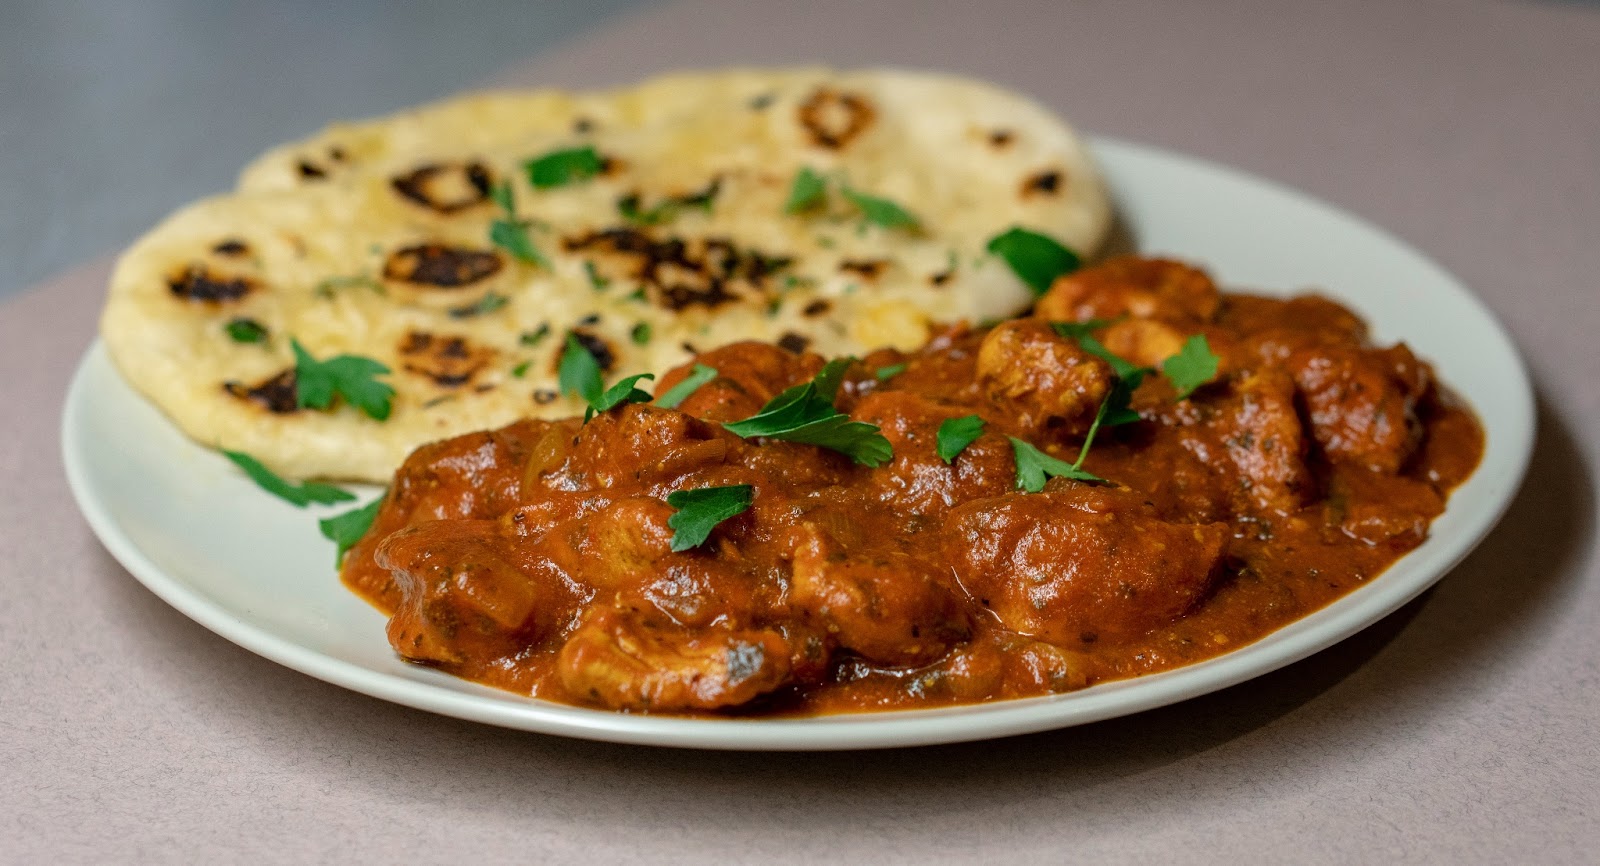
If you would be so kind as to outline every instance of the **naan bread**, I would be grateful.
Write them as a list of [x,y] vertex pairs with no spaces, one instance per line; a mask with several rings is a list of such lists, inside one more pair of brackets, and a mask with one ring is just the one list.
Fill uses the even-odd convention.
[[[768,340],[833,356],[922,344],[930,322],[1006,317],[1026,307],[1032,295],[1003,262],[984,253],[988,239],[1016,224],[1047,234],[1088,256],[1101,244],[1111,218],[1103,184],[1083,145],[1063,122],[1033,102],[986,84],[920,72],[799,70],[686,73],[600,94],[533,92],[472,95],[383,119],[343,125],[267,153],[243,172],[237,193],[204,200],[175,213],[127,250],[115,270],[101,330],[124,376],[201,443],[248,452],[285,476],[382,480],[420,443],[524,417],[581,413],[581,404],[558,393],[556,367],[567,332],[577,333],[602,361],[608,382],[635,371],[660,373],[697,351],[740,339]],[[291,336],[319,359],[343,353],[374,358],[392,368],[393,414],[381,422],[339,403],[331,410],[296,409]],[[598,177],[535,190],[521,166],[531,157],[590,144],[605,163]],[[549,266],[524,263],[490,242],[491,222],[502,216],[489,191],[503,180],[512,183],[518,216]],[[897,204],[918,219],[917,230],[871,224],[840,191],[844,186]],[[812,213],[785,214],[791,181],[803,166],[830,178],[825,205]],[[228,324],[247,320],[266,329],[266,339],[250,344],[230,338]],[[618,204],[630,199],[645,213],[670,200],[654,225],[627,219]]]

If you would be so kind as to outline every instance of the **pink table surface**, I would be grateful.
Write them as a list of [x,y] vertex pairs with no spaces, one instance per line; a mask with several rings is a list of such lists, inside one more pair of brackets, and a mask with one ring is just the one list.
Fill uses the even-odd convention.
[[72,367],[93,336],[107,264],[88,264],[0,307],[0,659],[0,861],[93,860],[675,862],[835,859],[883,864],[950,860],[1176,862],[1593,862],[1600,854],[1600,597],[1594,551],[1600,410],[1600,12],[1546,3],[866,3],[758,4],[689,0],[649,7],[505,74],[498,83],[609,84],[674,67],[820,60],[843,65],[896,64],[972,73],[1033,93],[1089,130],[1209,157],[1307,190],[1387,226],[1461,275],[1504,319],[1528,356],[1540,391],[1540,433],[1528,481],[1499,530],[1432,592],[1359,636],[1278,673],[1178,706],[1086,727],[986,743],[861,754],[717,754],[604,745],[501,730],[393,706],[316,681],[254,656],[195,625],[146,592],[103,551],[71,504],[57,453],[59,407]]

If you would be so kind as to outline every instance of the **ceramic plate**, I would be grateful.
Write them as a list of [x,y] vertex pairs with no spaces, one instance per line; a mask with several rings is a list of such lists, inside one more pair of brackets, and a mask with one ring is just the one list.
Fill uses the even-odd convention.
[[67,476],[80,508],[109,551],[150,590],[200,624],[253,652],[328,682],[416,708],[513,728],[600,740],[700,748],[810,750],[906,746],[999,737],[1097,721],[1184,700],[1250,679],[1330,646],[1388,615],[1439,579],[1487,534],[1514,495],[1526,467],[1533,436],[1533,402],[1525,369],[1506,333],[1478,299],[1449,274],[1401,241],[1352,215],[1284,187],[1225,168],[1137,145],[1101,140],[1095,145],[1127,227],[1141,252],[1173,256],[1203,264],[1226,286],[1289,293],[1315,288],[1354,308],[1369,321],[1377,342],[1405,341],[1475,408],[1487,428],[1486,454],[1477,473],[1454,494],[1428,541],[1361,589],[1253,644],[1193,666],[1057,696],[945,709],[771,720],[709,720],[619,714],[543,702],[491,689],[399,661],[384,638],[385,618],[341,587],[333,568],[334,549],[317,531],[318,509],[302,511],[260,491],[218,454],[185,438],[120,378],[100,344],[91,347],[75,376],[66,403],[62,435]]

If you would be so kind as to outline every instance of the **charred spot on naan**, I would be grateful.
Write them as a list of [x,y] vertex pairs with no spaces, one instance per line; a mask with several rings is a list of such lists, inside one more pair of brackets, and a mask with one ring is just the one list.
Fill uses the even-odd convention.
[[674,237],[658,239],[638,228],[618,227],[567,238],[562,242],[568,252],[587,251],[612,264],[606,270],[613,273],[620,267],[624,278],[634,281],[654,295],[663,307],[677,312],[697,304],[710,309],[739,300],[747,293],[765,294],[769,277],[793,264],[792,258],[768,255],[754,249],[742,248],[729,239],[720,237],[685,239]]
[[229,237],[219,241],[211,247],[211,252],[217,255],[232,258],[247,256],[250,252],[250,247],[246,242],[238,238]]
[[471,382],[476,375],[492,363],[497,353],[493,348],[475,344],[467,338],[459,335],[440,335],[422,331],[411,331],[399,343],[398,352],[402,360],[402,368],[408,372],[428,378],[437,386],[443,388],[458,388]]
[[868,281],[876,281],[879,277],[890,264],[888,259],[872,259],[870,260],[844,260],[840,262],[838,267],[841,272],[853,273]]
[[987,136],[987,141],[990,146],[998,150],[1003,150],[1013,142],[1015,135],[1011,130],[1002,128],[990,131]]
[[402,198],[443,215],[453,214],[487,201],[493,179],[488,169],[478,161],[457,163],[430,162],[420,165],[410,171],[391,178],[391,186]]
[[217,304],[237,301],[245,297],[258,288],[258,282],[245,276],[219,274],[200,264],[190,264],[167,279],[168,287],[174,296],[184,301]]
[[299,410],[296,374],[294,368],[288,368],[254,385],[249,385],[236,381],[225,381],[222,387],[228,393],[274,414],[289,414]]
[[1035,195],[1054,196],[1060,194],[1064,181],[1064,173],[1058,169],[1046,169],[1023,178],[1020,191],[1021,197],[1025,199]]
[[441,243],[425,243],[403,247],[392,252],[385,261],[383,275],[385,279],[401,283],[432,288],[455,289],[471,286],[495,275],[503,269],[503,262],[499,254],[493,251],[452,246]]
[[817,89],[797,109],[800,123],[809,134],[813,144],[832,150],[841,150],[871,126],[876,117],[876,111],[869,99],[859,94],[838,91],[825,86]]

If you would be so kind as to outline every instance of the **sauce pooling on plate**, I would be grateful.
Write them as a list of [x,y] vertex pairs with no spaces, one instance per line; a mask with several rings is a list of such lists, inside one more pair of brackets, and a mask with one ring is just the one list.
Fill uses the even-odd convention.
[[1361,586],[1418,544],[1482,455],[1482,429],[1405,346],[1373,347],[1358,316],[1323,297],[1271,298],[1220,292],[1205,273],[1173,261],[1124,258],[1059,279],[1031,315],[987,328],[947,327],[912,354],[885,350],[845,363],[752,341],[708,351],[663,378],[655,405],[615,387],[590,420],[528,421],[423,446],[400,469],[373,526],[344,562],[345,583],[391,616],[388,638],[401,657],[488,684],[554,701],[634,712],[802,714],[936,706],[1051,694],[1192,663],[1247,644]]

